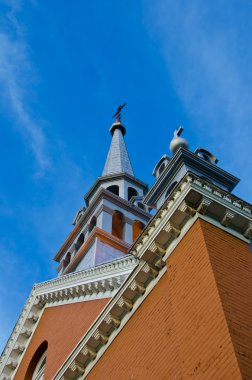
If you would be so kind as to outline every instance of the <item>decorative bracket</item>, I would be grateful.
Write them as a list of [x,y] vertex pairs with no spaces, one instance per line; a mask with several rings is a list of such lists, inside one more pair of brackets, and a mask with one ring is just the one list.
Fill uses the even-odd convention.
[[207,209],[210,205],[212,202],[212,200],[204,196],[203,196],[200,204],[197,210],[198,213],[199,211],[199,213],[204,215],[206,213]]
[[235,213],[229,210],[226,210],[224,215],[221,221],[221,224],[226,227],[228,227],[231,223],[235,215]]

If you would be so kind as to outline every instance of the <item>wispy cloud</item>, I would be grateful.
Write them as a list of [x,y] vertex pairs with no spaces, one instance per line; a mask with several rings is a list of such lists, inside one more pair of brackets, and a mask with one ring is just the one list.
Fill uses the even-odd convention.
[[1,2],[6,5],[7,12],[3,15],[5,21],[1,23],[0,30],[0,98],[1,102],[8,110],[17,129],[22,136],[25,142],[32,152],[36,160],[39,172],[42,172],[50,166],[50,160],[48,154],[47,140],[42,126],[43,122],[35,118],[30,111],[31,97],[28,92],[31,90],[31,85],[35,83],[35,71],[29,56],[29,47],[26,42],[25,35],[22,25],[18,21],[16,14],[21,8],[21,2],[17,1]]
[[202,144],[215,148],[215,152],[221,159],[229,170],[245,178],[251,169],[244,166],[250,153],[252,140],[251,135],[252,112],[251,103],[251,96],[252,78],[248,74],[250,70],[251,54],[247,49],[247,44],[252,43],[247,38],[251,34],[249,16],[246,12],[225,1],[203,2],[199,1],[187,2],[180,0],[173,2],[162,0],[157,0],[148,7],[144,6],[147,27],[152,37],[159,45],[174,85],[174,89],[179,97],[191,121],[191,126],[198,136]]

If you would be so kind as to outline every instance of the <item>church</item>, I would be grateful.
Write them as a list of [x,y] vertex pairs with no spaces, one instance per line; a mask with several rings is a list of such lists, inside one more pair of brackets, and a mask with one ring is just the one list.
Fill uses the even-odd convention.
[[181,135],[183,131],[182,127],[175,131],[170,143],[171,154],[163,154],[153,171],[155,182],[151,187],[135,176],[124,139],[126,129],[121,120],[121,105],[115,115],[116,120],[110,128],[111,143],[102,174],[93,184],[85,196],[85,206],[78,210],[73,221],[73,228],[54,256],[54,260],[58,263],[58,275],[48,281],[34,285],[2,354],[0,361],[0,380],[75,380],[79,379],[96,380],[150,380],[197,379],[251,380],[252,376],[252,256],[250,250],[252,236],[252,206],[232,193],[240,180],[217,165],[218,159],[210,152],[202,148],[191,151],[188,143]]

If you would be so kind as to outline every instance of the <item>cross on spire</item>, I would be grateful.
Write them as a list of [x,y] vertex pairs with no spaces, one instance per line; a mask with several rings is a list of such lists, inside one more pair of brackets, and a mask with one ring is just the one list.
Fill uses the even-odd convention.
[[123,105],[119,105],[119,107],[118,107],[116,112],[115,113],[112,118],[116,118],[116,122],[121,122],[121,113],[122,109],[126,106],[126,101]]

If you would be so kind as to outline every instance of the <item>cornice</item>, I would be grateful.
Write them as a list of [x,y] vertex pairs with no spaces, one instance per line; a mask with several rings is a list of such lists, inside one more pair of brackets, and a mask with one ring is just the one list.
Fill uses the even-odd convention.
[[101,188],[97,195],[91,203],[84,213],[80,218],[80,219],[73,229],[67,237],[55,255],[54,258],[55,261],[59,261],[63,254],[67,251],[74,240],[81,231],[83,227],[88,220],[93,214],[99,203],[102,199],[106,199],[112,202],[125,210],[130,212],[138,217],[143,218],[147,223],[151,217],[151,215],[138,207],[133,205],[129,202],[105,189]]
[[89,199],[92,195],[97,189],[100,183],[107,182],[113,180],[124,179],[124,178],[130,182],[130,183],[135,184],[141,187],[146,190],[148,190],[148,185],[144,182],[131,175],[127,173],[115,173],[117,174],[112,174],[100,177],[98,177],[88,192],[85,194],[84,198],[87,204],[89,203]]
[[0,358],[0,380],[12,379],[17,368],[22,358],[35,330],[37,324],[45,308],[48,307],[76,302],[87,301],[102,298],[111,298],[120,287],[130,273],[136,266],[139,260],[130,255],[121,258],[89,269],[84,271],[77,272],[48,281],[34,285],[34,286],[9,339]]
[[[151,238],[155,240],[162,230],[163,226],[160,223],[161,220],[168,223],[166,228],[180,231],[188,217],[196,213],[209,215],[211,219],[220,221],[222,225],[228,227],[230,232],[233,230],[248,241],[252,236],[252,206],[239,198],[200,178],[193,174],[188,173],[180,182],[172,193],[167,199],[136,241],[131,251],[136,256],[141,258],[147,248],[145,242]],[[186,215],[180,222],[178,226],[178,213]],[[235,215],[240,216],[236,220],[237,224],[233,224]],[[194,194],[198,194],[194,201]],[[213,215],[213,210],[216,211],[216,215]]]
[[[215,177],[216,181],[219,181],[224,184],[228,187],[230,191],[238,184],[239,180],[238,178],[227,172],[219,167],[208,162],[194,153],[184,148],[180,148],[170,160],[161,175],[157,179],[152,186],[144,198],[144,202],[151,203],[152,199],[155,194],[160,194],[163,190],[167,183],[166,179],[174,177],[184,165],[187,167],[188,172],[190,172],[190,165],[191,165],[198,170],[203,174],[211,173],[211,177]],[[186,166],[189,165],[189,167]]]
[[88,238],[82,245],[74,257],[70,262],[66,268],[64,272],[64,274],[66,274],[74,270],[80,262],[84,255],[94,242],[96,238],[97,238],[106,243],[112,247],[117,249],[125,253],[129,252],[130,245],[126,242],[101,229],[95,226]]
[[[165,260],[168,254],[171,254],[175,247],[195,221],[199,218],[206,218],[209,222],[214,224],[218,223],[224,230],[247,242],[252,238],[252,206],[229,193],[223,191],[194,175],[187,174],[179,184],[176,189],[164,203],[136,241],[132,246],[131,253],[140,260],[137,266],[104,309],[89,330],[79,342],[53,379],[58,380],[79,378],[84,379],[100,357],[143,301],[146,296],[157,283],[166,270]],[[213,210],[217,211],[213,215]],[[238,225],[240,222],[240,231]]]

